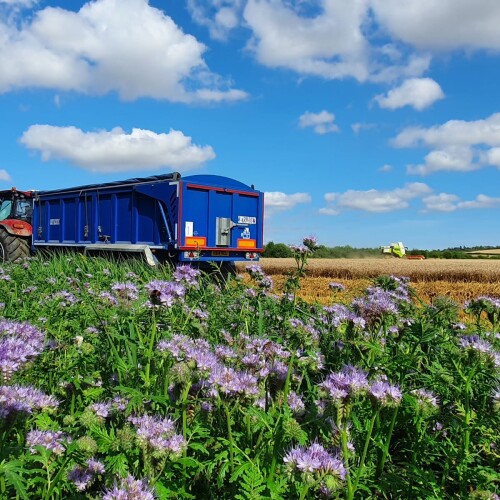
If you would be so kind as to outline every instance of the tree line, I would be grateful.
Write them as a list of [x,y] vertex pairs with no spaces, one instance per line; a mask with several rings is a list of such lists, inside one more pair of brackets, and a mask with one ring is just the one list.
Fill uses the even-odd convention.
[[[463,246],[439,250],[415,249],[407,250],[407,255],[422,255],[426,258],[457,259],[500,258],[500,255],[496,256],[490,255],[471,255],[469,252],[480,250],[495,249],[499,249],[499,246],[487,246],[467,247]],[[355,258],[378,257],[382,255],[380,248],[355,248],[348,245],[340,246],[328,247],[324,245],[319,245],[310,258]],[[293,257],[293,252],[289,245],[282,243],[276,243],[271,241],[266,244],[262,257],[267,258],[284,258]]]

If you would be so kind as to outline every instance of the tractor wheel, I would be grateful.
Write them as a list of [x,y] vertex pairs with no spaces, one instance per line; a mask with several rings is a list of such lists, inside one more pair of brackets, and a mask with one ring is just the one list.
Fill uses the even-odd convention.
[[21,260],[29,256],[30,252],[29,241],[25,238],[11,235],[5,229],[0,229],[0,262]]

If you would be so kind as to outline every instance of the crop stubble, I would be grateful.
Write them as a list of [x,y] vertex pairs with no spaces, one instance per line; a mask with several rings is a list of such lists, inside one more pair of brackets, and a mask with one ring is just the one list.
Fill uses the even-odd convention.
[[[462,260],[456,259],[444,260],[440,259],[412,260],[389,258],[367,258],[365,259],[309,259],[307,269],[307,276],[301,280],[301,289],[299,294],[304,300],[326,304],[334,302],[348,302],[359,295],[370,283],[370,279],[383,275],[405,276],[410,278],[410,283],[420,297],[431,304],[435,297],[446,296],[461,304],[468,300],[484,295],[500,297],[500,260]],[[285,279],[286,273],[295,267],[294,259],[261,259],[260,264],[265,272],[272,276],[276,289],[280,290]],[[333,281],[345,285],[345,292],[333,294],[327,286]],[[243,271],[246,265],[240,266],[238,270]]]

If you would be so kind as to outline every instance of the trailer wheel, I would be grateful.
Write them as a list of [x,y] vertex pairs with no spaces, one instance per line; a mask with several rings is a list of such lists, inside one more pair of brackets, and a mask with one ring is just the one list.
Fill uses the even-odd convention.
[[26,238],[11,235],[5,229],[0,229],[0,262],[21,260],[29,256],[30,250],[29,243]]

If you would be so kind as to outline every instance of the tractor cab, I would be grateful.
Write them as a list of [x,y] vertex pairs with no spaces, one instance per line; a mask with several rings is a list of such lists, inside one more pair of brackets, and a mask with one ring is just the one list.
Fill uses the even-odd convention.
[[0,191],[0,221],[11,220],[21,220],[31,224],[32,212],[33,212],[32,203],[32,192],[25,192],[17,191],[14,187],[10,190]]

